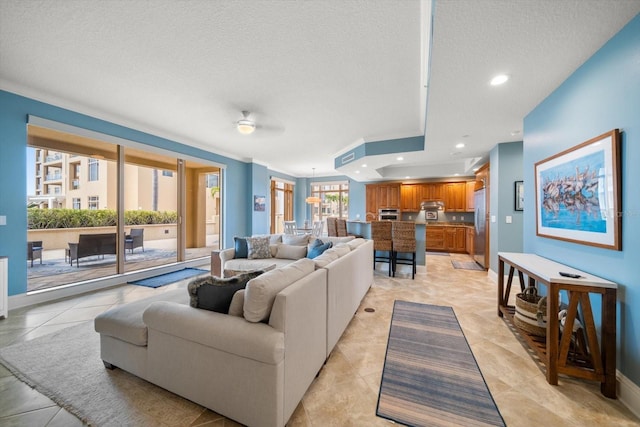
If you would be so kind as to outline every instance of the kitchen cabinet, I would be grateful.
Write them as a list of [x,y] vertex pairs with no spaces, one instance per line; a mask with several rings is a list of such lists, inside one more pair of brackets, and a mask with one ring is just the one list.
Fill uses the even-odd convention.
[[400,209],[400,184],[378,184],[378,191],[377,200],[379,208],[395,208]]
[[466,252],[466,239],[467,227],[446,227],[444,230],[444,247],[446,251],[453,252]]
[[422,189],[420,184],[403,184],[400,188],[401,210],[404,212],[418,212],[420,208]]
[[444,227],[440,226],[434,226],[428,225],[426,228],[426,249],[436,251],[443,251],[445,247],[444,246]]
[[465,205],[466,199],[466,182],[460,182],[458,183],[449,183],[445,184],[445,192],[444,197],[445,211],[450,212],[463,212],[467,210]]
[[367,220],[375,220],[378,216],[378,210],[382,208],[391,208],[400,209],[400,184],[368,184],[366,187],[366,204]]
[[444,201],[444,193],[445,183],[426,183],[424,184],[420,184],[420,201],[428,200],[431,201]]
[[466,236],[466,252],[470,254],[469,255],[473,256],[475,253],[474,243],[475,233],[475,229],[472,227],[467,227]]
[[475,208],[474,203],[475,181],[470,181],[466,182],[466,201],[465,205],[467,213],[468,212],[474,212]]

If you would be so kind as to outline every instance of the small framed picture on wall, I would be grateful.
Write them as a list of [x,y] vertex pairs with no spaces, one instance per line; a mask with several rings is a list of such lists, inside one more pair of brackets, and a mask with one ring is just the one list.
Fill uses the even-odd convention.
[[515,211],[523,211],[524,205],[524,188],[523,181],[515,181],[515,188],[514,192],[515,198]]

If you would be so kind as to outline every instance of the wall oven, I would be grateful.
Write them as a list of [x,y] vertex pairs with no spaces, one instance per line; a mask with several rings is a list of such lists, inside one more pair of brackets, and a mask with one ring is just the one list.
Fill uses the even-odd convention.
[[381,220],[400,220],[400,210],[398,209],[390,208],[387,208],[383,209],[379,209],[378,219]]

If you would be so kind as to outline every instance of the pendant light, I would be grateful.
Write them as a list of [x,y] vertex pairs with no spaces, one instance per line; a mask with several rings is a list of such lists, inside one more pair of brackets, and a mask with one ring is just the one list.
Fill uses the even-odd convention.
[[[321,198],[320,198],[316,196],[310,196],[305,199],[306,203],[311,204],[321,203],[322,202]],[[312,168],[313,172],[312,171],[313,174],[312,181],[315,177],[315,168]]]

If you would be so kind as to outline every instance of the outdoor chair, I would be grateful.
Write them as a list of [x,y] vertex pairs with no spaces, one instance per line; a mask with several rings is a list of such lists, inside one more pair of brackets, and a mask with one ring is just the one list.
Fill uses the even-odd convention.
[[33,263],[34,259],[40,259],[40,264],[42,264],[42,241],[28,241],[27,244],[27,258],[31,263],[31,267],[33,267]]
[[143,237],[144,229],[134,229],[136,228],[130,230],[130,234],[125,235],[125,252],[128,248],[133,254],[133,250],[138,247],[142,247],[142,251],[144,252],[144,239]]

